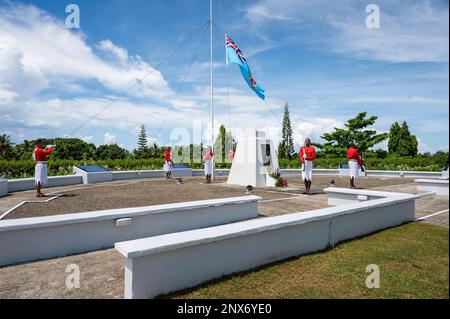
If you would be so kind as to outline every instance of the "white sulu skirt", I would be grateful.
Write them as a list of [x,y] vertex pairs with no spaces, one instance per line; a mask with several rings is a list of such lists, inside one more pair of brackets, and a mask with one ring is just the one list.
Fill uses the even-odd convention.
[[352,178],[357,179],[359,175],[359,166],[357,161],[355,160],[349,160],[348,162],[349,170],[349,174],[350,178]]
[[312,181],[312,175],[313,161],[311,161],[305,160],[305,161],[302,165],[302,180]]
[[166,161],[165,160],[164,171],[168,172],[172,172],[173,166],[174,165],[170,162]]
[[212,175],[213,169],[212,160],[205,160],[204,163],[204,167],[205,175]]
[[45,163],[37,163],[35,167],[35,183],[36,185],[39,183],[43,186],[47,185],[48,180],[47,175],[47,164]]

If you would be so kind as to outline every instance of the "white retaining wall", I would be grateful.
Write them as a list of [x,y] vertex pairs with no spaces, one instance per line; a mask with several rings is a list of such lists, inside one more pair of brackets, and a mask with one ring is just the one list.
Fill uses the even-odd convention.
[[[65,176],[56,176],[48,177],[48,183],[46,187],[54,187],[81,184],[83,183],[81,176],[73,175],[69,175]],[[30,190],[35,188],[35,178],[26,178],[24,179],[12,179],[8,180],[7,188],[8,192],[14,192],[21,191]]]
[[63,215],[7,220],[0,221],[0,266],[29,261],[91,251],[113,246],[115,242],[211,226],[223,224],[257,217],[257,203],[260,197],[254,196],[244,196],[228,198],[132,208],[116,209]]
[[[230,169],[215,169],[214,172],[214,176],[228,176],[229,174]],[[204,169],[193,169],[193,176],[204,176]]]
[[439,179],[434,180],[426,179],[417,179],[415,181],[417,185],[417,190],[422,191],[429,191],[427,192],[433,191],[437,194],[440,195],[449,196],[449,180]]
[[294,256],[321,250],[343,240],[371,233],[378,230],[402,224],[414,220],[414,196],[408,195],[398,196],[311,211],[257,219],[219,226],[116,243],[115,247],[125,258],[125,298],[148,298],[197,285],[209,280]]
[[0,178],[0,197],[5,196],[8,192],[8,184],[7,180]]
[[437,178],[441,176],[442,174],[441,172],[437,172],[417,171],[394,171],[374,170],[367,170],[367,176],[384,177],[388,177],[416,178]]
[[383,198],[390,197],[395,197],[399,196],[402,197],[406,194],[402,193],[375,191],[362,189],[357,189],[339,188],[331,187],[323,189],[327,193],[328,205],[334,205],[332,206],[350,204],[365,201]]
[[126,180],[130,179],[149,178],[162,178],[166,176],[165,171],[163,170],[138,170],[134,171],[112,171],[113,175],[112,179],[115,180]]
[[82,177],[83,183],[84,184],[89,184],[107,182],[111,182],[113,179],[113,175],[111,171],[89,172],[87,172],[76,166],[73,166],[73,173]]
[[[402,171],[371,171],[367,171],[367,176],[382,177],[394,177],[417,178],[423,179],[428,178],[433,179],[442,178],[442,172],[424,172]],[[142,170],[138,171],[112,171],[112,180],[122,180],[144,178],[160,178],[165,177],[165,172],[162,170]],[[69,175],[67,176],[57,176],[49,177],[49,183],[47,187],[65,186],[83,183],[82,177],[75,175]],[[24,179],[12,179],[8,180],[8,192],[24,191],[34,189],[34,178],[26,178]],[[204,169],[199,169],[189,170],[183,169],[175,169],[176,172],[172,174],[173,177],[180,176],[204,176]],[[313,169],[313,175],[322,175],[339,176],[339,169]],[[293,174],[301,175],[301,169],[281,169],[281,173],[286,175]],[[215,176],[228,176],[229,173],[229,169],[215,169]]]

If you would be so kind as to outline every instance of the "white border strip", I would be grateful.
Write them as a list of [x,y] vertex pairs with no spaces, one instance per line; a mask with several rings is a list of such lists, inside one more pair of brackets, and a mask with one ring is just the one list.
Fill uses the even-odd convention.
[[23,201],[11,208],[1,215],[0,216],[0,221],[10,213],[21,206],[27,203],[46,203],[51,201],[63,195],[61,194],[56,194],[56,196],[53,196],[43,201],[29,200],[31,201]]
[[427,219],[435,216],[438,215],[449,212],[449,209],[448,209],[434,213],[424,216],[420,217],[415,219],[415,221],[420,221],[425,220]]

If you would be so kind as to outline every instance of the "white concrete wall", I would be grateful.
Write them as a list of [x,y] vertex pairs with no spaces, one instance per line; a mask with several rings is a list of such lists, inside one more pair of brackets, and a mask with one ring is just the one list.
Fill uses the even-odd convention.
[[[367,170],[367,176],[376,177],[397,178],[401,177],[408,178],[427,178],[433,179],[437,178],[442,177],[443,173],[437,172],[431,172],[409,171],[393,171],[371,170]],[[325,169],[313,168],[313,175],[339,176],[339,169]],[[287,175],[296,174],[301,175],[301,169],[290,168],[288,169],[280,169],[282,175]],[[229,172],[229,169],[220,169],[221,172],[218,174],[219,169],[215,169],[216,175],[228,176]],[[193,176],[203,176],[203,170],[193,170]],[[347,172],[341,177],[348,177],[348,169]],[[359,177],[364,177],[362,173]]]
[[193,175],[192,169],[190,168],[174,168],[172,171],[171,177],[173,178],[176,177],[192,177]]
[[[29,261],[91,251],[113,246],[115,242],[151,236],[223,224],[257,217],[257,203],[260,198],[256,196],[245,196],[228,198],[132,208],[118,209],[82,213],[0,221],[0,266]],[[117,228],[116,221],[125,218],[131,218],[131,224]]]
[[130,179],[149,178],[160,178],[165,177],[165,171],[161,170],[137,170],[135,171],[114,171],[112,172],[113,176],[112,179],[115,180],[126,180]]
[[7,180],[0,178],[0,197],[5,196],[8,192],[8,184]]
[[[400,177],[400,175],[406,178],[436,179],[442,177],[442,172],[419,172],[397,171],[367,171],[368,176],[381,177]],[[121,180],[141,178],[160,178],[165,176],[165,172],[162,170],[144,170],[140,171],[116,171],[112,172],[112,180]],[[57,176],[49,177],[49,183],[48,187],[64,186],[84,183],[83,182],[82,177],[77,175],[70,175],[66,176]],[[34,178],[26,178],[24,179],[12,179],[8,180],[8,192],[24,191],[34,189]],[[313,175],[326,175],[335,176],[339,175],[339,169],[313,169]],[[301,175],[301,169],[282,169],[281,173],[286,175],[295,174]],[[229,169],[215,169],[215,176],[228,176],[229,173]],[[204,176],[204,169],[194,169],[192,172],[192,176]],[[191,176],[190,172],[183,176]]]
[[349,204],[364,201],[377,199],[389,197],[394,197],[398,196],[402,197],[406,194],[402,193],[388,192],[377,191],[362,189],[356,189],[340,188],[330,187],[323,190],[327,193],[328,201],[328,205],[334,205],[332,206]]
[[111,171],[91,172],[87,172],[81,169],[76,166],[73,166],[73,172],[77,175],[81,176],[83,181],[83,184],[90,184],[106,182],[111,182],[113,179],[113,174]]
[[[45,187],[55,187],[72,185],[81,184],[83,183],[81,176],[71,175],[67,175],[65,176],[54,176],[48,177],[48,185]],[[8,192],[14,192],[21,191],[30,190],[35,188],[35,182],[34,178],[26,178],[22,179],[11,179],[7,181],[8,187],[7,185]]]
[[449,196],[449,180],[438,179],[434,180],[426,179],[417,179],[415,181],[417,185],[417,190],[422,191],[430,192],[433,191],[437,194],[440,195]]
[[[408,178],[438,178],[442,176],[442,172],[408,171],[394,171],[372,170],[366,170],[367,176],[372,177],[376,177],[397,178],[401,177]],[[328,175],[333,176],[338,175],[342,175],[342,177],[348,177],[348,170],[332,169],[313,169],[313,175]],[[297,174],[301,175],[301,169],[282,169],[281,172],[283,174]],[[364,177],[364,173],[360,173],[360,178]]]
[[[217,169],[217,167],[214,171],[214,176],[228,176],[230,170],[228,169]],[[192,170],[193,176],[204,176],[204,169],[194,169]]]
[[[341,177],[349,177],[350,171],[349,169],[345,169],[339,168],[339,170],[337,171],[339,171],[338,175]],[[360,168],[358,171],[359,177],[364,177],[365,174],[364,173]]]
[[140,239],[126,242],[116,243],[115,248],[125,256],[125,298],[148,298],[197,285],[209,280],[287,258],[324,249],[340,241],[367,234],[381,229],[398,225],[414,219],[414,196],[406,195],[402,197],[386,198],[342,206],[272,217],[262,218],[225,225]]
[[415,178],[436,178],[440,177],[442,173],[440,172],[415,171],[391,171],[385,170],[387,171],[381,170],[367,170],[367,176],[384,177],[394,177]]
[[442,177],[444,179],[449,179],[449,171],[447,170],[443,171],[442,172],[441,178]]

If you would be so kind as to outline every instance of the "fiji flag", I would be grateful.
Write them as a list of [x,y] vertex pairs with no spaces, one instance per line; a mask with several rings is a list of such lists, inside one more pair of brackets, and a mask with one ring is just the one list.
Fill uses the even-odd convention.
[[236,44],[232,40],[229,36],[226,36],[226,58],[227,64],[232,64],[230,63],[238,64],[240,68],[242,74],[249,87],[262,99],[265,100],[265,93],[264,89],[260,87],[254,79],[252,75],[248,64],[242,52]]

